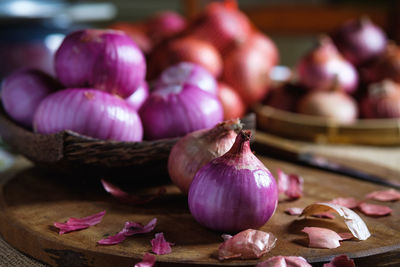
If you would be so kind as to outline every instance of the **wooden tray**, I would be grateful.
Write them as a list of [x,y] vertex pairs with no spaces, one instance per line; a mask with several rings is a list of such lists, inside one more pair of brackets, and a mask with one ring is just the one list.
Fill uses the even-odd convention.
[[[305,196],[295,202],[281,202],[274,216],[261,230],[273,232],[278,238],[276,248],[259,260],[233,260],[220,262],[216,258],[217,249],[222,240],[219,233],[208,230],[197,224],[189,213],[186,198],[173,185],[167,186],[167,194],[147,204],[140,206],[128,206],[118,203],[102,189],[98,180],[75,179],[70,176],[60,176],[55,179],[52,173],[43,173],[39,168],[33,168],[28,164],[20,165],[8,181],[0,186],[0,232],[6,241],[22,252],[53,266],[132,266],[141,259],[144,253],[151,250],[150,240],[159,232],[164,232],[167,241],[176,243],[171,254],[157,256],[157,266],[253,266],[258,262],[275,255],[301,255],[314,264],[327,261],[336,255],[345,254],[354,259],[359,266],[389,266],[397,266],[400,255],[400,225],[398,221],[400,213],[400,202],[388,203],[394,213],[388,217],[374,218],[362,215],[372,235],[367,241],[343,241],[338,249],[315,249],[306,247],[307,237],[301,231],[304,226],[326,227],[340,232],[347,231],[343,223],[325,219],[304,219],[287,215],[283,212],[286,208],[295,206],[302,207],[318,201],[327,201],[336,197],[347,197],[352,196],[359,199],[371,191],[385,188],[371,184],[350,179],[346,177],[306,168],[267,158],[259,157],[275,175],[278,167],[289,173],[298,173],[305,178]],[[95,243],[107,234],[113,234],[121,229],[125,221],[131,220],[146,223],[154,217],[158,218],[158,223],[154,232],[129,238],[120,244],[112,246],[100,246]],[[56,221],[63,221],[71,216],[80,217],[95,213],[106,209],[106,214],[101,223],[88,229],[59,236],[52,224]]]
[[258,105],[253,108],[257,116],[257,127],[261,130],[289,138],[298,139],[321,143],[363,144],[372,145],[400,145],[400,119],[361,119],[351,124],[344,124],[338,123],[333,120],[289,112],[263,105]]
[[[24,156],[39,165],[45,167],[72,173],[79,173],[83,176],[109,175],[121,177],[131,177],[136,173],[141,173],[143,178],[154,177],[166,172],[167,160],[172,146],[177,142],[179,138],[162,139],[154,141],[128,142],[101,140],[81,135],[71,131],[64,131],[56,134],[46,135],[35,133],[20,126],[13,121],[5,114],[4,110],[0,106],[0,135],[6,144],[10,146],[14,151]],[[249,114],[241,120],[243,121],[245,129],[255,129],[255,114]]]

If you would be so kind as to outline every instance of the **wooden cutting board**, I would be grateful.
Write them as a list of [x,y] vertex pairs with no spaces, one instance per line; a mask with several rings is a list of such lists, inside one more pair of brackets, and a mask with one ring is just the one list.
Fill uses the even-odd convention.
[[[276,247],[269,253],[259,260],[240,260],[218,261],[216,257],[218,248],[222,241],[219,233],[208,230],[197,224],[188,211],[187,200],[173,185],[166,185],[167,193],[149,203],[139,206],[127,206],[116,201],[102,189],[99,180],[89,180],[64,176],[60,174],[46,173],[39,169],[33,168],[29,163],[19,164],[10,177],[0,188],[0,231],[5,240],[22,252],[53,266],[132,266],[141,259],[144,253],[151,250],[150,240],[159,232],[163,232],[167,240],[175,243],[171,254],[157,256],[157,266],[254,266],[256,263],[275,255],[301,255],[310,262],[317,263],[328,261],[336,255],[345,254],[355,259],[359,266],[375,266],[379,263],[385,266],[399,266],[400,262],[400,202],[384,203],[394,209],[391,216],[377,218],[361,215],[373,235],[367,241],[343,241],[338,249],[316,249],[307,247],[307,236],[300,231],[306,226],[326,227],[339,232],[347,231],[345,225],[338,220],[320,219],[305,219],[285,214],[284,210],[289,207],[302,207],[315,202],[328,201],[336,197],[354,197],[360,199],[367,193],[384,187],[317,170],[307,168],[263,157],[259,157],[275,175],[277,167],[289,173],[298,173],[305,178],[305,196],[297,201],[281,201],[274,216],[261,229],[275,234],[278,239]],[[159,220],[154,232],[130,237],[122,243],[114,246],[100,246],[95,243],[106,236],[118,232],[127,220],[145,223],[155,217]],[[62,222],[71,217],[83,217],[103,210],[107,212],[101,223],[88,229],[62,235],[52,226],[55,221]],[[157,191],[157,186],[143,190],[149,193]],[[137,190],[141,185],[129,185]]]

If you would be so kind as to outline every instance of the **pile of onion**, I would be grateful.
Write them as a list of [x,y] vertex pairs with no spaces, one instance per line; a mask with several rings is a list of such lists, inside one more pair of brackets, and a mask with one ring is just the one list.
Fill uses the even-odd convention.
[[274,213],[278,203],[278,192],[275,180],[264,164],[255,157],[250,148],[250,142],[251,132],[247,130],[242,130],[237,136],[235,142],[230,150],[220,157],[214,159],[201,168],[196,174],[190,186],[188,198],[189,208],[192,215],[201,225],[214,230],[231,233],[251,228],[254,229],[258,228],[265,224]]
[[360,19],[348,21],[336,30],[332,36],[336,46],[346,59],[356,66],[361,66],[378,58],[384,51],[387,43],[387,39],[386,35],[382,29],[372,23],[370,19],[364,17]]
[[196,131],[188,134],[177,142],[171,150],[168,161],[168,172],[173,183],[179,187],[181,191],[187,194],[194,176],[199,169],[213,159],[223,155],[231,148],[237,135],[237,132],[241,130],[242,126],[239,119],[221,122],[211,129],[205,129]]
[[31,128],[34,114],[39,104],[45,97],[61,87],[61,85],[53,78],[47,74],[38,70],[30,69],[26,69],[24,70],[18,71],[7,77],[2,83],[1,100],[4,108],[8,115],[17,122],[27,127]]
[[375,84],[371,84],[368,89],[367,95],[362,99],[360,105],[361,115],[365,118],[400,118],[400,84],[394,82],[390,80],[386,80]]
[[358,85],[358,75],[356,70],[353,65],[341,56],[329,37],[325,36],[319,40],[319,42],[317,46],[300,59],[297,68],[300,83],[306,88],[314,90],[316,87],[320,90],[329,90],[336,76],[337,77],[339,85],[346,93],[354,93]]

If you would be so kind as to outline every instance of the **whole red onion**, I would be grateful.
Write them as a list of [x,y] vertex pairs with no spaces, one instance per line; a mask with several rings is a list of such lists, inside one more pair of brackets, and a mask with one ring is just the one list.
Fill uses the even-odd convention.
[[264,102],[267,105],[281,110],[290,111],[295,111],[297,104],[298,100],[304,95],[304,89],[297,84],[290,83],[286,83],[275,88],[271,88]]
[[130,106],[132,107],[137,111],[139,110],[149,96],[149,87],[146,81],[143,81],[139,87],[133,94],[125,99]]
[[336,88],[330,91],[319,91],[321,90],[312,91],[307,94],[300,99],[298,105],[298,112],[305,114],[318,116],[333,119],[338,122],[345,123],[350,123],[354,122],[357,118],[358,114],[358,110],[357,105],[354,99],[345,93],[340,90]]
[[361,73],[363,80],[367,83],[374,83],[379,82],[385,79],[392,80],[400,84],[400,47],[393,43],[389,43],[386,48],[383,54],[376,60],[370,64],[366,65],[361,68]]
[[198,130],[212,127],[217,123],[223,121],[223,109],[217,97],[205,91],[194,85],[187,84],[181,85],[168,85],[158,89],[151,93],[149,97],[141,108],[139,112],[143,122],[145,138],[150,140],[174,137],[182,136],[188,133]]
[[218,77],[222,70],[223,65],[221,56],[217,50],[210,44],[201,40],[189,37],[184,37],[182,38],[174,39],[161,46],[151,55],[149,63],[149,72],[150,77],[157,77],[163,70],[172,65],[182,62],[191,62],[202,66],[210,72],[214,77]]
[[228,232],[237,232],[245,229],[254,228],[258,228],[265,224],[274,213],[278,203],[278,193],[275,179],[262,162],[257,159],[251,151],[250,146],[250,131],[241,131],[237,136],[234,145],[226,154],[211,161],[200,169],[196,174],[190,186],[188,200],[190,212],[197,222],[206,227],[214,230]]
[[[262,100],[268,91],[268,86],[270,82],[269,74],[276,59],[274,54],[269,49],[260,48],[261,46],[259,40],[253,42],[251,38],[246,44],[232,50],[224,59],[224,64],[223,81],[230,85],[236,90],[247,105],[250,105]],[[260,38],[255,35],[255,38]]]
[[224,113],[224,120],[239,118],[243,117],[246,111],[246,107],[243,101],[240,96],[233,88],[226,84],[222,82],[218,82],[218,96],[220,100],[223,107]]
[[173,183],[179,187],[181,191],[187,194],[191,183],[197,171],[206,164],[213,159],[223,155],[231,148],[237,135],[237,132],[243,127],[237,118],[236,120],[226,121],[218,124],[211,129],[205,129],[196,131],[188,134],[177,142],[173,147],[170,153],[168,161],[168,172]]
[[43,134],[51,134],[66,130],[71,130],[81,134],[100,139],[107,139],[119,141],[142,141],[143,131],[141,121],[136,111],[132,108],[122,99],[116,96],[95,89],[73,88],[60,91],[50,95],[43,100],[38,107],[34,116],[34,127],[35,131]]
[[152,51],[154,44],[152,40],[150,38],[147,33],[147,27],[148,26],[143,23],[137,23],[120,22],[113,24],[109,27],[112,29],[119,30],[124,32],[131,37],[138,46],[143,53],[148,54]]
[[313,49],[300,59],[297,67],[300,83],[310,90],[328,90],[330,89],[335,78],[337,76],[339,85],[346,93],[354,93],[358,85],[358,76],[357,72],[353,66],[341,56],[329,37],[325,37],[321,39],[320,38],[318,46]]
[[260,32],[256,31],[249,36],[248,42],[255,48],[255,49],[263,51],[263,52],[265,56],[265,60],[269,61],[271,66],[275,66],[279,61],[279,53],[278,49],[273,41],[266,35]]
[[368,87],[368,91],[366,96],[361,100],[360,107],[361,115],[365,118],[400,118],[400,84],[394,82],[390,80],[385,80],[379,83],[372,84]]
[[26,69],[14,73],[5,79],[2,84],[1,97],[4,109],[11,118],[27,127],[32,127],[33,116],[39,104],[45,97],[57,89],[61,88],[61,85],[53,78],[47,74],[38,70],[30,69]]
[[148,35],[154,43],[158,43],[168,38],[173,36],[182,31],[186,28],[186,21],[184,17],[177,13],[173,11],[162,11],[164,12],[157,13],[147,20],[146,25],[147,23],[147,29]]
[[201,66],[193,63],[187,62],[182,62],[169,67],[162,72],[155,86],[156,90],[159,87],[164,87],[168,85],[181,85],[185,83],[192,84],[197,86],[207,92],[217,95],[217,83],[215,79],[211,73],[207,70]]
[[67,87],[90,87],[118,95],[122,97],[127,97],[133,93],[144,79],[146,72],[146,64],[144,56],[134,41],[126,34],[120,31],[110,30],[96,30],[91,29],[73,32],[67,36],[56,53],[55,58],[55,67],[57,75],[61,82]]
[[222,3],[214,2],[209,4],[191,28],[189,33],[193,36],[206,41],[213,45],[223,54],[234,46],[244,43],[247,39],[251,31],[251,24],[248,18],[238,9],[236,1],[232,0],[226,0]]
[[360,18],[362,19],[348,21],[336,30],[332,36],[336,46],[344,57],[354,65],[359,66],[377,58],[384,52],[387,42],[387,37],[383,30],[376,25],[372,23],[370,19],[366,18]]

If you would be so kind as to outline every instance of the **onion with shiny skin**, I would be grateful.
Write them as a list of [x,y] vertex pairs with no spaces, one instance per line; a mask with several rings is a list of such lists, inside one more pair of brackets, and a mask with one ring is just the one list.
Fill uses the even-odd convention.
[[217,97],[205,91],[194,85],[188,84],[182,85],[169,85],[158,89],[150,94],[150,96],[141,108],[139,112],[143,122],[145,138],[149,140],[176,137],[182,136],[188,133],[205,128],[211,128],[217,123],[223,121],[223,109]]
[[231,148],[235,140],[237,133],[242,127],[239,120],[226,121],[218,124],[211,129],[205,129],[196,131],[188,134],[177,142],[173,147],[170,153],[168,161],[168,172],[173,183],[179,187],[181,191],[187,194],[194,176],[199,169],[213,159],[223,155]]
[[207,42],[202,40],[191,37],[183,37],[174,39],[164,44],[154,51],[149,60],[149,78],[156,78],[163,70],[172,65],[185,61],[194,63],[202,66],[210,72],[215,77],[219,76],[223,68],[223,64],[221,56],[217,49]]
[[125,99],[129,105],[135,109],[137,112],[140,108],[144,103],[148,97],[150,93],[149,92],[149,87],[147,82],[145,81],[143,81],[139,87],[135,91],[132,95]]
[[5,79],[2,84],[1,97],[2,103],[5,110],[10,117],[19,123],[27,127],[32,127],[33,116],[40,102],[48,95],[57,89],[61,88],[61,85],[53,78],[47,74],[38,70],[32,69],[26,69],[14,73]]
[[34,130],[39,133],[46,134],[53,134],[65,130],[70,130],[88,136],[105,140],[128,141],[141,141],[143,134],[142,124],[138,115],[134,109],[127,105],[123,99],[95,89],[75,88],[71,88],[54,93],[45,98],[38,107],[34,116]]
[[98,30],[91,29],[73,32],[66,37],[57,51],[55,57],[55,67],[58,79],[67,87],[89,87],[115,94],[125,98],[132,94],[139,86],[146,74],[146,62],[143,54],[134,41],[126,34],[121,31],[111,30]]
[[360,105],[361,115],[365,118],[400,118],[400,84],[394,82],[390,80],[385,80],[381,82],[373,84],[369,86],[367,94],[361,101]]
[[224,110],[224,120],[239,118],[243,117],[246,111],[246,107],[243,101],[238,93],[231,87],[225,83],[221,82],[218,82],[218,95]]
[[278,203],[278,192],[276,183],[274,178],[264,164],[255,157],[251,151],[250,146],[250,131],[244,130],[237,135],[235,142],[231,149],[224,155],[211,161],[199,170],[196,174],[190,187],[188,200],[190,212],[197,222],[206,227],[214,230],[228,232],[236,232],[251,228],[258,228],[265,224],[274,213]]
[[300,83],[310,90],[329,90],[334,80],[337,77],[339,85],[346,93],[354,93],[358,85],[358,75],[356,69],[346,60],[341,56],[329,37],[325,37],[321,39],[320,38],[318,46],[313,49],[300,59],[297,67]]
[[387,37],[383,30],[376,25],[372,23],[370,19],[366,18],[360,18],[362,19],[348,21],[336,30],[332,36],[336,46],[344,57],[354,65],[359,66],[369,62],[379,57],[384,52],[387,42]]
[[207,70],[200,65],[188,62],[182,62],[169,67],[162,72],[155,86],[156,90],[159,87],[164,87],[168,85],[181,85],[185,83],[195,85],[207,92],[217,95],[217,83],[213,75]]

